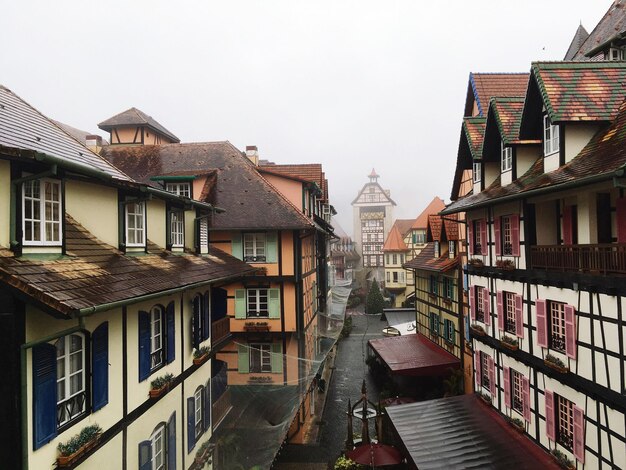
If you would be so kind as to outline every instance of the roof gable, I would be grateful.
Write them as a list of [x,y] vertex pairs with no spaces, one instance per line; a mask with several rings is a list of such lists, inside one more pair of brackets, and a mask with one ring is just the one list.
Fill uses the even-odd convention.
[[123,126],[147,126],[167,137],[174,143],[179,143],[180,141],[173,133],[168,130],[153,118],[135,107],[132,107],[98,124],[99,128],[106,131],[111,131],[113,128]]
[[[366,204],[375,203],[390,204],[395,206],[396,204],[378,182],[368,182],[362,187],[357,196],[352,202],[351,205],[358,204]],[[375,188],[375,193],[379,195],[381,200],[377,201],[366,201],[367,197],[361,197],[365,194],[369,194],[369,190],[370,186]],[[368,189],[368,193],[364,193],[366,189]]]
[[443,200],[436,196],[422,212],[416,219],[412,226],[412,229],[426,229],[428,224],[428,216],[431,214],[436,214],[445,208],[445,204]]
[[404,241],[403,233],[401,234],[396,222],[392,227],[383,246],[382,250],[383,252],[402,251],[408,251],[408,248]]
[[626,0],[615,0],[603,17],[584,41],[573,58],[575,60],[583,60],[587,57],[592,57],[601,49],[610,45],[611,42],[617,40],[623,40],[624,32],[626,32]]
[[468,95],[466,99],[465,116],[471,116],[473,107],[475,102],[478,111],[478,115],[482,116],[486,115],[488,108],[490,99],[496,96],[500,97],[523,96],[527,86],[529,73],[470,73],[468,89]]

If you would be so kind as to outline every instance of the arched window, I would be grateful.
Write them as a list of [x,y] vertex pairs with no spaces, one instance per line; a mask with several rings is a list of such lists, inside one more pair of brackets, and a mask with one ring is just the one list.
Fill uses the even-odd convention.
[[151,462],[152,466],[152,470],[163,470],[166,468],[165,459],[165,447],[166,439],[165,424],[161,422],[155,429],[150,437],[150,440],[152,452],[152,458]]

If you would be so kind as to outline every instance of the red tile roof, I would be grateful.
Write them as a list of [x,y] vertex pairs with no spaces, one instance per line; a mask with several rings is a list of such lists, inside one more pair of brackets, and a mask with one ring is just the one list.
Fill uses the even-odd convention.
[[324,195],[324,201],[327,201],[327,182],[321,164],[278,164],[268,163],[266,164],[260,164],[258,168],[260,172],[266,171],[273,174],[295,178],[304,181],[316,183]]
[[489,106],[489,102],[492,97],[517,97],[525,95],[529,77],[529,73],[470,73],[470,85],[473,90],[476,102],[480,115],[485,115]]
[[484,136],[486,121],[486,117],[465,117],[463,121],[462,135],[461,138],[465,137],[470,150],[472,158],[477,159],[482,158],[482,147]]
[[445,204],[443,200],[438,197],[434,197],[432,201],[429,204],[415,220],[411,228],[414,229],[426,229],[428,224],[428,216],[431,214],[435,214],[439,212],[445,208]]
[[398,227],[397,221],[392,227],[383,246],[382,251],[385,252],[392,252],[407,251],[409,250],[403,239],[404,238]]
[[493,98],[491,101],[488,120],[495,119],[501,137],[505,144],[509,144],[519,142],[519,132],[523,107],[525,101],[524,97],[516,97],[514,98]]
[[443,222],[441,216],[435,214],[431,214],[428,218],[428,229],[430,233],[430,239],[427,241],[441,241]]
[[444,223],[444,227],[446,235],[446,239],[450,241],[455,241],[459,240],[459,225],[457,221],[459,216],[456,214],[450,214],[442,217]]
[[404,264],[404,268],[412,269],[436,272],[446,272],[456,268],[458,266],[459,260],[458,256],[450,259],[447,253],[442,256],[435,258],[435,246],[434,242],[429,242],[416,257]]

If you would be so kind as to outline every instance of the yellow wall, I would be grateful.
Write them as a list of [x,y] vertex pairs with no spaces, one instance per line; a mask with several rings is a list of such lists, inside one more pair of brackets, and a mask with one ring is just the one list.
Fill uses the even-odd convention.
[[4,160],[0,160],[0,221],[3,221],[0,225],[0,246],[5,247],[9,247],[10,241],[9,225],[10,215],[10,190],[11,186],[10,169],[10,162]]
[[155,199],[147,201],[147,239],[161,247],[166,247],[166,203],[162,200]]

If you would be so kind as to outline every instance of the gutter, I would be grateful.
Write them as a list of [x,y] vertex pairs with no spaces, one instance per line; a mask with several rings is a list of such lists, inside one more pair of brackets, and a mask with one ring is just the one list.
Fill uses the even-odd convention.
[[175,200],[180,202],[181,200],[195,207],[216,212],[217,213],[223,213],[227,211],[221,207],[216,207],[211,204],[195,200],[174,194],[164,190],[145,185],[146,186],[141,186],[140,191],[157,196],[162,199],[166,199]]

